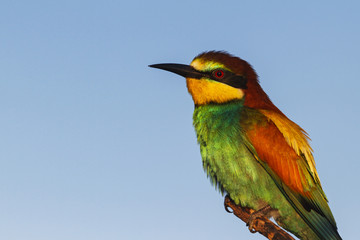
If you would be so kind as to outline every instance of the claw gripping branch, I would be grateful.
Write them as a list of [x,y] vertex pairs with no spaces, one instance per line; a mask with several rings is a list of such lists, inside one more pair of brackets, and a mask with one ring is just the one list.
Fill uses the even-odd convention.
[[[258,232],[270,240],[296,240],[274,223],[268,219],[264,217],[258,217],[252,221],[252,227],[254,231],[251,230],[249,231],[253,233]],[[254,210],[246,207],[241,207],[240,205],[236,205],[227,195],[224,202],[225,210],[230,213],[232,212],[228,209],[231,208],[233,212],[232,213],[246,223],[248,223],[250,218],[251,214],[255,212]]]

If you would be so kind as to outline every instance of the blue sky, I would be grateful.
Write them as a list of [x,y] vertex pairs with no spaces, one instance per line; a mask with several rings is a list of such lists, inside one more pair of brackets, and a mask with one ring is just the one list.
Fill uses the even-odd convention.
[[264,239],[258,235],[249,234],[245,224],[223,210],[223,197],[211,186],[202,169],[201,160],[192,125],[193,102],[187,92],[184,79],[176,75],[146,67],[150,64],[165,62],[189,63],[196,54],[208,50],[225,50],[250,62],[256,69],[263,87],[277,106],[310,134],[318,171],[342,236],[346,239],[356,239],[359,210],[359,126],[360,110],[359,105],[360,5],[354,1],[338,3],[326,1],[292,3],[281,1],[109,1],[1,1],[0,11],[0,239],[14,240],[151,239]]

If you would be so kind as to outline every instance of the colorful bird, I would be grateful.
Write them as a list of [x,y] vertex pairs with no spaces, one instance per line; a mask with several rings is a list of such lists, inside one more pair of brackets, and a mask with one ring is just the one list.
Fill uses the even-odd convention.
[[174,64],[157,64],[149,66],[178,74],[186,78],[187,86],[195,104],[193,120],[201,153],[204,169],[211,181],[222,193],[226,193],[236,204],[254,209],[257,216],[262,215],[273,218],[280,226],[289,231],[301,239],[341,240],[335,220],[328,205],[326,196],[320,184],[307,134],[302,128],[288,118],[275,106],[261,87],[256,73],[250,64],[239,58],[225,52],[211,51],[196,56],[190,65]]

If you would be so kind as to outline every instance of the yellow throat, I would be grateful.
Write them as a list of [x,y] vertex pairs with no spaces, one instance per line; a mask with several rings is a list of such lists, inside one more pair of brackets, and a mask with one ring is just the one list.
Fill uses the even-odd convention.
[[[186,80],[189,93],[192,95],[193,100],[196,105],[202,105],[207,104],[211,102],[216,103],[223,103],[238,99],[239,100],[244,97],[244,92],[240,89],[235,88],[225,84],[207,79],[199,79],[187,78]],[[203,71],[219,68],[227,69],[226,67],[219,63],[209,61],[205,61],[200,59],[194,59],[190,65],[196,69],[196,70]]]

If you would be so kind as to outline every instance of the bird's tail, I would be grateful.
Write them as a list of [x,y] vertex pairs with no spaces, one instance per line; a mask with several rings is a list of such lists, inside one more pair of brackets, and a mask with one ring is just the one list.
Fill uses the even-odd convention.
[[337,230],[337,227],[334,219],[331,214],[331,216],[326,216],[323,212],[319,206],[317,206],[318,208],[306,208],[306,203],[302,202],[299,197],[294,194],[290,189],[282,188],[285,190],[286,194],[285,194],[289,201],[296,211],[310,228],[316,235],[319,239],[324,240],[342,240],[342,239]]

